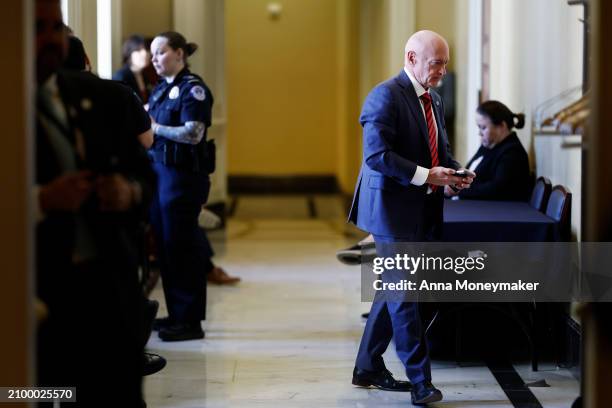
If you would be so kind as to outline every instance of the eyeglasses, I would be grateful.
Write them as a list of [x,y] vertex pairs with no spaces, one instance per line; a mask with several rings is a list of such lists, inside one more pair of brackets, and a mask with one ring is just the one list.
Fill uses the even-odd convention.
[[430,68],[435,69],[446,68],[448,64],[448,61],[437,60],[433,60],[428,62]]

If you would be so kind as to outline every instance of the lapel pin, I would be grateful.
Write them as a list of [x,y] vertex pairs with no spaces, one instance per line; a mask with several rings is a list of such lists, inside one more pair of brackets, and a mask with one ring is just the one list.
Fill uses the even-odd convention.
[[81,108],[86,111],[90,110],[92,107],[92,101],[90,100],[91,99],[85,98],[81,100]]

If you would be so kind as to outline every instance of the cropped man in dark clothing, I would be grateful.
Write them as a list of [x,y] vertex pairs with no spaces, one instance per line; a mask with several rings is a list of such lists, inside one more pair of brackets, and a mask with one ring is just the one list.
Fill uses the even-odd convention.
[[[37,102],[36,165],[33,205],[37,211],[36,244],[37,297],[49,308],[48,318],[39,326],[37,352],[38,386],[76,386],[79,406],[113,406],[118,399],[126,406],[142,406],[142,354],[141,333],[142,304],[137,272],[138,253],[134,235],[146,213],[155,178],[144,150],[135,136],[148,132],[149,121],[133,121],[134,117],[146,117],[130,89],[82,72],[59,71],[64,59],[66,36],[58,0],[36,0]],[[100,386],[111,389],[113,393],[100,393]]]

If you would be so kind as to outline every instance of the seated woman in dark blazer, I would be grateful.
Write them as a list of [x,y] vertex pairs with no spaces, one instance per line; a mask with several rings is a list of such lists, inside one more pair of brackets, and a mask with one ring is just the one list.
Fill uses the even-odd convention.
[[532,187],[532,181],[527,153],[513,129],[523,128],[525,123],[525,117],[523,113],[516,114],[509,110],[507,106],[497,101],[486,101],[477,108],[477,123],[481,140],[481,146],[466,167],[475,172],[477,176],[469,189],[462,190],[457,193],[447,186],[444,193],[448,196],[457,196],[463,199],[522,201],[527,201]]

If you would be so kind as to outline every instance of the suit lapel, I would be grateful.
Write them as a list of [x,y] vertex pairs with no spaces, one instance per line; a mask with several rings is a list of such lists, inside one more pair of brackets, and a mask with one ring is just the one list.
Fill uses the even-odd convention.
[[440,111],[441,107],[440,106],[440,102],[437,95],[436,95],[432,92],[431,91],[432,99],[432,103],[436,125],[438,129],[438,134],[440,134],[442,129],[440,117],[441,113]]
[[74,136],[75,128],[78,126],[76,120],[80,112],[81,106],[77,91],[73,86],[72,83],[64,78],[61,72],[59,72],[57,80],[61,98],[67,113],[69,132],[67,135],[73,144],[75,143]]
[[428,131],[423,111],[414,87],[403,69],[396,78],[396,80],[402,89],[402,93],[412,113],[416,120],[422,135],[428,147],[429,145],[428,138]]
[[87,152],[85,136],[83,130],[88,121],[88,116],[93,108],[94,101],[87,97],[82,97],[87,93],[82,89],[76,88],[71,81],[66,81],[60,72],[58,75],[58,83],[60,94],[66,110],[69,124],[69,132],[67,136],[74,147],[77,158],[77,162],[79,166],[85,161]]

